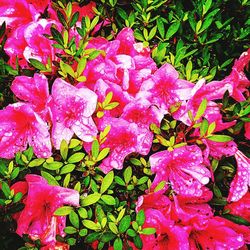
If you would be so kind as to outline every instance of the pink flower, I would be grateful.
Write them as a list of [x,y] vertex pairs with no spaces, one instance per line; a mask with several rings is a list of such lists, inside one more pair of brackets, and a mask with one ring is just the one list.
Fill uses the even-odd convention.
[[249,221],[250,221],[250,192],[247,192],[241,199],[235,202],[228,204],[225,208],[225,210],[228,210],[229,208],[230,212],[228,213],[235,215],[240,216],[245,219]]
[[214,100],[222,98],[225,91],[231,88],[232,85],[219,82],[213,82],[206,84],[204,79],[199,81],[194,86],[190,93],[190,97],[186,105],[184,105],[185,109],[178,113],[174,114],[174,118],[181,121],[187,125],[192,125],[190,119],[188,115],[189,110],[195,116],[201,103],[203,99],[207,99],[207,106],[205,112],[203,116],[207,119],[209,123],[215,122],[216,126],[215,131],[220,131],[228,128],[232,126],[236,123],[235,121],[224,123],[222,119],[222,116],[220,112],[220,108],[218,104],[212,101]]
[[150,124],[154,123],[158,126],[160,126],[161,120],[163,119],[163,115],[159,110],[157,107],[151,105],[151,103],[145,99],[139,99],[131,102],[125,106],[122,114],[121,117],[127,121],[136,123],[138,126],[145,127],[149,129]]
[[229,76],[224,79],[223,82],[226,82],[231,84],[233,88],[233,90],[231,96],[236,100],[240,102],[246,100],[246,99],[242,93],[247,92],[249,97],[249,94],[247,89],[250,85],[250,82],[244,72],[244,68],[249,64],[250,58],[250,49],[249,49],[245,52],[243,52],[239,59],[235,61],[232,71]]
[[240,249],[243,245],[244,247],[244,240],[243,235],[238,233],[228,226],[226,220],[222,220],[224,219],[217,217],[213,217],[215,218],[210,219],[207,224],[205,228],[199,230],[194,228],[191,229],[189,238],[190,248],[190,249],[194,250],[197,249]]
[[[245,136],[249,141],[250,139],[250,122],[246,122],[244,126],[245,130]],[[248,116],[249,117],[250,119],[250,116]]]
[[24,25],[32,21],[36,21],[38,19],[39,13],[37,12],[33,12],[26,0],[15,0],[11,1],[7,0],[1,0],[0,5],[0,24],[1,24],[5,21],[8,27],[12,28],[13,30],[17,28],[19,26]]
[[147,98],[152,104],[156,105],[161,108],[164,113],[168,112],[170,107],[182,101],[190,98],[190,92],[194,85],[187,81],[179,79],[179,75],[177,71],[169,64],[165,64],[153,74],[152,77],[142,83],[140,91],[138,94],[138,97]]
[[[100,78],[105,81],[108,81],[121,86],[123,91],[127,91],[130,95],[134,96],[139,90],[143,81],[149,78],[152,73],[157,69],[156,64],[150,56],[150,50],[142,47],[141,44],[136,43],[133,32],[130,28],[124,28],[118,35],[114,41],[109,42],[105,39],[91,39],[88,45],[88,48],[96,48],[105,51],[106,55],[105,57],[100,55],[95,59],[88,62],[83,74],[87,77],[86,84],[92,89],[89,85],[94,85]],[[144,50],[148,51],[146,54]]]
[[224,142],[215,142],[208,139],[202,139],[203,142],[206,146],[205,154],[207,158],[210,154],[213,158],[220,160],[222,157],[226,157],[233,156],[236,152],[238,150],[237,145],[234,141]]
[[[48,185],[47,181],[43,177],[36,175],[32,175],[30,174],[25,177],[27,183],[28,189],[26,196],[24,200],[25,207],[24,208],[19,215],[17,219],[17,228],[16,232],[21,236],[24,234],[28,234],[32,240],[40,239],[42,244],[45,248],[43,249],[55,249],[56,241],[56,234],[63,236],[66,234],[63,232],[66,222],[66,218],[62,216],[55,216],[54,213],[56,209],[64,205],[79,206],[79,193],[74,190],[57,186]],[[16,183],[14,189],[18,188],[18,183]]]
[[209,170],[203,165],[202,153],[199,147],[194,145],[195,146],[186,146],[179,148],[177,148],[172,151],[167,150],[155,153],[149,159],[152,171],[156,174],[155,178],[153,182],[152,186],[156,186],[160,182],[169,180],[172,187],[178,194],[196,196],[200,196],[202,193],[201,187],[209,182],[210,174]]
[[50,103],[51,110],[52,114],[52,121],[53,125],[52,130],[52,140],[55,147],[59,149],[61,141],[65,139],[68,143],[74,134],[74,133],[82,140],[86,142],[90,142],[97,133],[97,129],[95,124],[91,116],[94,112],[96,108],[97,102],[97,98],[96,94],[92,91],[85,87],[78,89],[58,77],[54,82],[52,88],[52,99]]
[[36,11],[40,13],[44,13],[45,9],[50,6],[50,0],[42,0],[44,1],[38,0],[27,0],[27,1]]
[[74,13],[78,11],[80,15],[81,19],[84,15],[84,17],[87,16],[91,19],[95,16],[95,13],[93,9],[94,8],[96,7],[96,3],[94,1],[90,1],[89,3],[85,5],[80,7],[79,4],[79,3],[74,2],[72,5],[73,9],[72,7],[72,12]]
[[12,36],[7,39],[5,46],[5,51],[10,57],[10,64],[15,66],[16,56],[19,60],[19,64],[23,67],[26,66],[30,58],[36,59],[44,64],[48,64],[48,60],[55,60],[55,51],[52,45],[53,42],[47,38],[42,35],[46,33],[49,33],[49,29],[53,23],[41,18],[38,22],[32,22],[26,25],[21,26],[17,29],[15,31]]
[[173,221],[167,220],[165,216],[159,211],[154,209],[149,209],[145,211],[146,219],[144,227],[152,227],[156,228],[156,235],[151,235],[147,236],[142,235],[143,247],[144,250],[150,249],[155,250],[175,249],[178,250],[189,250],[188,234],[183,227],[177,226],[179,225],[174,225]]
[[48,82],[46,76],[42,74],[37,74],[37,73],[33,75],[35,77],[19,76],[15,77],[14,81],[12,82],[11,89],[16,96],[17,97],[21,100],[29,103],[33,105],[35,112],[36,112],[42,115],[46,115],[47,111],[47,102],[49,95]]
[[33,147],[35,153],[37,157],[49,157],[51,154],[51,146],[50,137],[47,125],[33,109],[32,105],[21,103],[16,103],[6,107],[5,109],[0,111],[0,157],[7,158],[13,158],[18,151],[22,151],[26,149],[28,144]]
[[248,192],[248,188],[250,185],[250,159],[243,154],[239,149],[235,154],[235,158],[237,162],[237,167],[236,174],[231,184],[231,186],[229,192],[228,201],[230,202],[234,202],[238,201]]
[[138,153],[146,156],[149,152],[152,144],[153,136],[151,132],[147,129],[138,127],[136,123],[130,123],[124,119],[118,118],[120,119],[114,118],[106,118],[101,121],[100,126],[100,130],[103,130],[106,126],[110,125],[111,129],[105,142],[101,146],[101,148],[110,148],[110,153],[108,157],[104,159],[100,166],[100,167],[104,173],[110,172],[109,171],[114,168],[117,169],[123,169],[123,164],[125,157],[132,153]]

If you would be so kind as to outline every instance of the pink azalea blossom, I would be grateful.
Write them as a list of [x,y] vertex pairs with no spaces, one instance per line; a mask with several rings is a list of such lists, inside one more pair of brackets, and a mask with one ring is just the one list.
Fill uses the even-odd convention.
[[223,157],[226,157],[233,156],[236,152],[238,150],[237,145],[234,141],[224,142],[215,142],[208,139],[202,139],[203,143],[206,145],[205,154],[207,158],[209,155],[218,160],[219,160]]
[[153,136],[151,132],[147,129],[138,127],[136,123],[131,123],[123,119],[119,118],[107,118],[102,120],[99,126],[102,131],[106,126],[110,125],[111,129],[105,142],[101,146],[101,148],[110,148],[110,153],[108,157],[104,159],[100,166],[100,167],[104,173],[108,172],[112,169],[123,169],[123,164],[125,157],[132,153],[138,153],[146,156],[149,152],[152,144]]
[[106,51],[106,57],[100,55],[95,59],[89,62],[86,67],[83,74],[87,77],[86,85],[92,89],[89,85],[94,85],[101,77],[104,81],[108,81],[121,86],[123,90],[134,96],[138,92],[143,81],[149,78],[152,73],[157,69],[156,64],[150,56],[150,50],[143,47],[140,43],[136,43],[134,38],[133,31],[129,28],[124,28],[118,35],[114,41],[109,42],[104,39],[91,39],[88,45],[88,48],[94,48]]
[[239,59],[235,61],[232,71],[229,76],[224,79],[223,82],[226,82],[232,85],[233,89],[231,96],[236,100],[240,102],[246,100],[246,99],[242,93],[247,92],[249,97],[249,94],[247,89],[250,85],[250,82],[244,72],[244,68],[249,64],[250,58],[250,49],[249,49],[245,52],[243,52]]
[[52,121],[53,125],[52,130],[52,138],[53,144],[58,150],[61,142],[64,138],[68,143],[74,134],[74,133],[81,139],[86,142],[90,142],[97,133],[97,129],[95,124],[91,116],[94,112],[96,108],[97,102],[97,95],[92,91],[85,87],[78,89],[58,77],[54,82],[52,88],[52,101],[51,99],[50,104],[52,115]]
[[248,188],[250,185],[250,159],[246,156],[239,150],[235,153],[235,158],[237,162],[237,167],[236,174],[231,184],[228,199],[229,202],[234,202],[238,201],[248,192]]
[[159,211],[154,209],[148,209],[145,211],[146,219],[144,227],[152,227],[156,228],[156,235],[143,235],[141,236],[143,244],[143,249],[145,250],[149,249],[156,250],[169,250],[173,249],[180,250],[189,250],[188,234],[184,228],[180,226],[174,224],[174,222],[170,220],[167,220],[165,216]]
[[184,196],[180,195],[174,196],[174,200],[172,204],[171,214],[171,218],[177,222],[178,224],[187,225],[185,226],[191,225],[196,228],[200,229],[206,227],[206,225],[209,219],[213,217],[213,213],[211,208],[207,203],[207,198],[211,199],[212,197],[212,192],[208,190],[207,190],[205,194],[206,195],[207,195],[206,199],[201,199],[204,197],[200,196],[202,197],[198,199],[197,198],[189,195],[188,196]]
[[225,210],[228,210],[229,208],[230,212],[228,213],[235,215],[240,216],[245,219],[249,221],[250,221],[250,192],[247,192],[241,199],[235,202],[228,204],[225,208]]
[[150,102],[145,99],[139,99],[132,102],[131,102],[124,107],[123,113],[121,117],[127,121],[136,123],[138,126],[145,127],[149,129],[150,124],[154,123],[158,126],[160,126],[161,120],[163,119],[163,115],[160,111],[156,106],[152,106]]
[[0,5],[0,24],[1,24],[5,21],[7,25],[7,27],[9,27],[13,30],[14,30],[19,26],[24,25],[32,21],[36,21],[39,17],[39,13],[30,8],[30,6],[26,0],[15,0],[11,1],[7,0],[1,0]]
[[[43,249],[56,249],[55,246],[59,244],[56,243],[56,234],[63,236],[66,234],[63,232],[66,222],[66,218],[62,216],[55,216],[54,213],[56,209],[64,205],[79,206],[79,193],[74,190],[57,186],[48,185],[47,181],[43,177],[36,175],[30,175],[25,176],[28,188],[27,193],[23,193],[25,196],[24,202],[25,206],[23,210],[19,214],[18,218],[16,218],[17,222],[17,228],[16,232],[21,236],[24,234],[28,234],[30,238],[34,240],[39,239],[44,247]],[[19,183],[15,183],[15,187],[12,187],[15,191],[18,190]],[[24,185],[21,181],[19,185]]]
[[43,63],[43,64],[47,64],[49,60],[55,60],[55,50],[52,46],[52,41],[42,35],[48,33],[49,33],[49,29],[53,23],[45,19],[41,19],[36,22],[31,22],[16,29],[14,33],[7,39],[5,46],[5,51],[10,57],[10,64],[15,66],[16,56],[19,59],[19,63],[22,67],[27,66],[29,59],[36,59]]
[[51,154],[51,147],[50,136],[47,125],[36,112],[34,112],[32,105],[21,103],[14,103],[16,104],[9,105],[3,110],[0,111],[0,157],[9,159],[14,157],[15,153],[22,151],[26,149],[28,144],[33,147],[35,153],[37,157],[49,157]]
[[225,91],[231,88],[232,85],[219,82],[213,82],[206,84],[204,79],[199,81],[194,85],[190,93],[190,97],[186,105],[183,106],[186,108],[176,114],[174,114],[174,118],[179,120],[183,122],[184,124],[189,125],[192,123],[188,115],[189,110],[195,116],[201,103],[203,99],[207,99],[207,106],[205,112],[203,116],[208,120],[209,124],[215,121],[216,125],[215,131],[220,131],[228,128],[235,125],[235,121],[224,123],[222,119],[222,116],[220,112],[220,108],[218,104],[213,101],[214,100],[222,98]]
[[28,3],[38,12],[42,14],[43,12],[44,14],[45,9],[49,7],[51,8],[50,5],[51,1],[49,0],[42,0],[44,1],[38,0],[27,0]]
[[179,79],[179,75],[177,71],[169,64],[165,64],[153,74],[152,77],[142,83],[140,91],[138,94],[138,97],[147,98],[152,104],[156,105],[161,108],[164,113],[168,112],[170,107],[182,101],[190,98],[190,92],[194,84],[184,80]]
[[238,233],[228,226],[226,221],[218,217],[214,217],[209,220],[205,228],[199,229],[193,228],[189,228],[191,229],[189,237],[190,248],[191,250],[206,249],[240,249],[244,244],[244,238],[242,234]]
[[[250,139],[250,122],[246,122],[244,125],[245,131],[245,136],[249,141]],[[250,119],[250,116],[248,116],[249,117]]]
[[16,96],[17,97],[21,100],[29,103],[33,105],[35,111],[45,117],[48,110],[47,109],[47,102],[49,95],[48,82],[46,76],[42,74],[37,74],[37,73],[33,75],[35,77],[19,76],[15,77],[14,81],[12,82],[11,89]]
[[74,13],[78,11],[80,15],[81,18],[84,17],[88,16],[91,20],[95,15],[94,8],[96,7],[96,3],[94,1],[90,1],[89,3],[83,6],[79,6],[79,3],[73,2],[72,6],[73,8],[72,7],[72,12]]
[[211,177],[209,170],[203,165],[202,153],[199,147],[194,145],[195,146],[186,146],[179,148],[177,148],[172,151],[167,150],[155,153],[149,159],[152,171],[156,174],[155,178],[153,182],[152,186],[156,186],[159,182],[164,181],[169,181],[173,189],[179,194],[196,196],[200,196],[202,193],[201,187],[209,182],[209,178]]

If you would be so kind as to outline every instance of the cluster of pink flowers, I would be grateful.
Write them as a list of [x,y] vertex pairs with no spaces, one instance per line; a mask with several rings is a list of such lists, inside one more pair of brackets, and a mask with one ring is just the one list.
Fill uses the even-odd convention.
[[[110,148],[110,153],[101,163],[99,167],[106,173],[113,169],[122,169],[125,157],[132,153],[137,153],[145,156],[149,154],[153,143],[154,135],[150,128],[150,124],[160,125],[164,115],[170,114],[177,120],[188,126],[192,124],[189,113],[195,115],[203,99],[207,99],[207,107],[203,116],[210,123],[215,123],[215,132],[220,132],[235,125],[236,121],[223,122],[220,107],[215,101],[222,98],[226,90],[236,101],[244,101],[250,82],[244,74],[244,68],[250,60],[250,49],[235,62],[231,74],[223,80],[206,83],[202,79],[196,84],[179,78],[178,72],[169,64],[164,64],[158,69],[150,54],[150,49],[135,41],[131,28],[124,28],[112,42],[98,36],[90,40],[87,47],[105,51],[105,57],[102,53],[96,58],[88,62],[82,74],[86,77],[86,81],[73,85],[58,77],[53,82],[50,90],[47,76],[36,73],[33,77],[17,76],[12,83],[11,89],[19,101],[0,111],[0,157],[11,159],[17,152],[25,150],[28,144],[32,146],[37,157],[46,158],[52,155],[53,148],[58,149],[63,139],[69,142],[74,135],[83,141],[87,151],[94,138],[110,124],[111,128],[106,141],[99,146],[102,148]],[[144,209],[146,214],[146,227],[156,227],[156,235],[143,236],[144,249],[246,249],[246,244],[250,242],[250,229],[245,226],[240,226],[215,215],[208,203],[213,194],[206,186],[213,177],[209,156],[219,160],[223,157],[235,156],[237,164],[237,171],[230,188],[227,207],[231,214],[239,215],[249,220],[250,216],[250,202],[248,189],[250,185],[250,161],[237,147],[236,142],[215,142],[200,135],[200,131],[197,127],[192,134],[201,139],[202,147],[193,142],[178,148],[156,152],[150,156],[149,161],[155,178],[148,193],[138,199],[137,210]],[[52,41],[43,36],[54,24],[59,30],[61,27],[49,2],[31,1],[1,1],[0,5],[1,15],[0,20],[6,21],[10,30],[5,49],[10,58],[10,62],[13,66],[18,56],[20,67],[28,67],[28,60],[34,58],[45,64],[53,60],[60,60],[56,56]],[[35,238],[39,237],[44,245],[55,240],[55,233],[63,234],[62,230],[65,224],[65,218],[52,216],[55,209],[64,204],[78,205],[76,191],[50,186],[39,176],[26,176],[26,182],[18,185],[24,185],[27,195],[24,202],[26,208],[16,217],[18,225],[17,233],[21,235],[26,233]],[[104,110],[104,117],[97,118],[97,102],[103,102],[109,91],[113,93],[112,101],[120,104],[112,110]],[[164,189],[154,192],[154,188],[162,181],[167,182]],[[40,14],[47,8],[50,17],[44,20]],[[250,140],[249,129],[250,123],[247,123],[245,136]]]

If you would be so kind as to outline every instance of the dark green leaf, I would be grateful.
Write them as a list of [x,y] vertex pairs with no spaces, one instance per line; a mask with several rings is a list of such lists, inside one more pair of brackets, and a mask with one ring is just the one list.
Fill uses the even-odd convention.
[[136,217],[136,221],[139,226],[142,226],[144,224],[145,220],[145,215],[144,210],[140,210],[137,214]]
[[78,20],[79,16],[79,12],[78,11],[74,13],[71,19],[70,24],[69,26],[72,27],[75,25]]
[[122,233],[123,233],[130,227],[131,219],[130,215],[127,215],[123,217],[119,224],[119,232]]
[[50,28],[51,34],[52,35],[54,40],[58,42],[59,44],[63,46],[64,44],[63,38],[61,34],[56,28],[52,27]]
[[33,67],[42,71],[46,71],[47,69],[45,65],[42,65],[44,64],[39,61],[39,60],[31,58],[29,60],[30,63]]

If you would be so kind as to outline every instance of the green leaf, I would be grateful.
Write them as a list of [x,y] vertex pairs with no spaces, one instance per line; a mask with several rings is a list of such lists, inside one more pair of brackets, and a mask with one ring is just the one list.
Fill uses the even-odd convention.
[[71,223],[74,227],[79,228],[79,218],[76,212],[72,211],[71,212],[69,215],[69,219]]
[[165,29],[164,24],[161,17],[160,17],[156,19],[157,27],[161,37],[162,38],[164,39],[165,35]]
[[61,34],[56,28],[52,27],[50,28],[51,34],[52,35],[54,40],[58,42],[59,44],[63,46],[64,44],[63,38]]
[[19,175],[20,169],[19,167],[16,167],[11,174],[10,179],[13,180]]
[[102,195],[101,197],[101,201],[102,200],[108,205],[115,205],[116,203],[116,201],[114,197],[110,195]]
[[68,162],[69,163],[75,163],[79,162],[84,158],[85,154],[81,152],[78,152],[74,154],[69,157]]
[[58,19],[65,28],[67,25],[64,14],[58,10],[57,11],[57,15]]
[[204,114],[207,107],[207,99],[203,99],[200,105],[199,106],[198,110],[194,118],[194,121],[198,121],[202,116]]
[[139,235],[138,234],[135,238],[134,236],[134,240],[133,238],[135,246],[139,249],[142,249],[143,244],[141,239]]
[[50,163],[44,162],[43,167],[49,170],[56,170],[60,169],[63,165],[63,163],[62,162],[58,162],[57,161]]
[[94,222],[90,220],[83,220],[82,222],[85,227],[92,230],[96,231],[101,229],[100,225],[99,224]]
[[89,233],[85,239],[85,243],[88,243],[89,244],[95,241],[96,240],[98,240],[100,236],[100,233],[96,232],[93,233],[90,234]]
[[68,234],[73,234],[77,232],[77,229],[71,226],[66,227],[64,228],[64,232]]
[[130,227],[131,219],[130,215],[127,215],[123,217],[119,224],[119,232],[122,233],[123,233]]
[[112,184],[114,177],[114,173],[115,172],[111,171],[103,178],[100,190],[101,195],[102,194],[107,191],[111,184]]
[[68,164],[64,166],[63,166],[60,171],[61,176],[63,174],[64,174],[72,172],[75,168],[76,166],[73,164]]
[[67,159],[68,153],[68,145],[66,141],[66,140],[63,139],[61,142],[60,147],[60,153],[64,161]]
[[69,146],[70,149],[77,147],[81,142],[80,140],[76,139],[71,139]]
[[178,30],[180,26],[180,22],[177,21],[177,22],[172,23],[168,29],[166,33],[166,37],[165,37],[167,40],[171,38]]
[[153,39],[157,31],[157,26],[156,26],[152,28],[149,33],[148,40],[149,40]]
[[132,169],[130,166],[126,168],[123,174],[125,182],[125,183],[129,183],[130,179],[131,181],[132,173]]
[[207,133],[209,135],[213,133],[216,127],[216,122],[215,121],[211,123],[208,128]]
[[137,166],[141,166],[142,165],[141,161],[135,158],[131,158],[130,161],[133,165]]
[[117,227],[115,223],[113,222],[109,222],[108,224],[109,228],[114,234],[118,234],[119,232]]
[[203,137],[206,133],[208,129],[209,125],[208,120],[204,118],[200,126],[200,136]]
[[144,210],[140,210],[136,215],[136,221],[139,226],[142,226],[144,223],[146,218],[145,215]]
[[96,140],[95,139],[92,143],[92,150],[91,148],[92,156],[95,158],[97,158],[99,153],[99,147],[100,149],[99,142]]
[[84,208],[79,208],[78,211],[80,217],[84,219],[88,217],[88,214],[86,209]]
[[239,216],[229,214],[225,214],[221,216],[223,216],[223,217],[239,225],[241,225],[250,226],[250,222]]
[[47,69],[45,65],[42,65],[44,64],[39,61],[39,60],[31,58],[29,60],[30,63],[33,67],[42,71],[47,71]]
[[11,191],[7,183],[3,181],[0,183],[1,185],[1,189],[7,199],[9,198]]
[[64,216],[68,215],[73,211],[73,207],[69,206],[65,206],[58,208],[54,213],[54,215],[60,216]]
[[70,24],[69,26],[72,27],[75,25],[78,20],[79,16],[79,12],[78,11],[74,13],[71,19]]
[[41,171],[41,173],[42,177],[43,177],[47,180],[50,185],[60,186],[59,185],[59,184],[54,177],[50,174],[44,171]]
[[81,201],[81,206],[88,206],[96,203],[101,198],[101,194],[97,193],[93,193],[95,194],[91,194],[85,197],[83,197],[83,199]]
[[121,239],[120,238],[116,238],[115,242],[114,240],[114,246],[113,244],[114,250],[122,250],[123,248],[123,244]]
[[126,186],[126,184],[121,177],[117,176],[115,176],[114,179],[117,184],[122,186]]
[[166,181],[162,181],[155,187],[154,192],[156,192],[163,189],[165,187]]
[[140,234],[149,235],[153,234],[157,231],[156,230],[155,228],[144,228],[140,233]]
[[84,228],[85,229],[81,229],[79,232],[79,235],[82,237],[86,236],[88,234],[88,230]]
[[104,159],[109,153],[110,152],[110,148],[106,148],[102,149],[98,156],[97,155],[96,161],[100,161]]
[[87,60],[86,58],[82,57],[78,63],[77,68],[77,73],[79,77],[83,72],[86,66]]
[[129,229],[128,228],[127,233],[130,237],[134,237],[138,234],[132,229]]
[[16,194],[15,195],[13,199],[14,204],[15,203],[20,201],[22,199],[23,195],[21,192],[19,192]]
[[233,138],[229,136],[225,135],[211,135],[213,136],[208,136],[207,139],[208,139],[215,142],[228,142],[233,140]]
[[28,162],[29,161],[32,159],[33,153],[33,149],[34,148],[30,147],[28,149],[23,152],[23,153],[27,158]]

